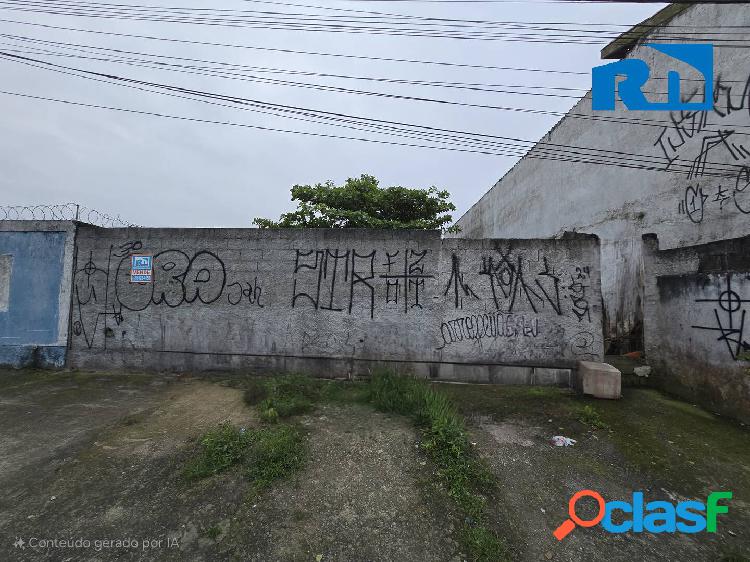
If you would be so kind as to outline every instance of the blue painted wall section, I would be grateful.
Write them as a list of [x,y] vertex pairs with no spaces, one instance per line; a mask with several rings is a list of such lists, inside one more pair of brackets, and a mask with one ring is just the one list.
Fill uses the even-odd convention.
[[0,364],[20,367],[29,365],[44,366],[63,366],[65,359],[66,342],[59,341],[58,329],[60,312],[59,303],[63,271],[66,236],[65,232],[0,232],[0,255],[12,255],[9,300],[7,310],[0,313]]

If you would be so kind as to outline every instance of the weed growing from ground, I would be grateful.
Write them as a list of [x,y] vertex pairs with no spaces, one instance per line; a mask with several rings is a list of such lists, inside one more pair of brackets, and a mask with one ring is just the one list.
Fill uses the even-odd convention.
[[284,424],[258,429],[241,429],[226,423],[209,432],[200,439],[200,451],[197,457],[190,461],[183,471],[183,475],[188,481],[203,478],[223,472],[236,465],[242,465],[245,469],[245,473],[255,492],[263,489],[276,480],[288,477],[304,464],[306,450],[303,436],[296,428]]
[[485,562],[498,562],[508,560],[508,550],[504,541],[486,525],[486,499],[483,493],[495,486],[494,477],[477,457],[468,441],[463,419],[447,396],[435,390],[425,382],[408,376],[399,376],[385,372],[374,375],[366,385],[356,385],[298,375],[282,376],[270,379],[254,379],[247,382],[244,398],[248,405],[257,406],[261,420],[268,425],[258,429],[242,430],[225,423],[201,438],[201,452],[184,470],[187,479],[201,478],[222,472],[235,465],[242,465],[255,493],[300,469],[305,461],[305,438],[296,427],[278,422],[283,419],[311,411],[320,401],[365,402],[382,411],[410,417],[423,433],[421,448],[435,463],[440,484],[460,510],[466,523],[459,537],[474,560]]
[[221,530],[219,526],[213,525],[215,526],[210,527],[205,530],[203,534],[207,537],[213,540],[216,540],[219,536],[221,534]]
[[578,419],[580,422],[596,429],[608,429],[609,425],[603,421],[599,412],[591,405],[585,405],[581,410],[579,414]]
[[294,427],[287,425],[281,425],[273,427],[264,428],[255,431],[250,453],[248,456],[246,474],[257,492],[277,480],[285,478],[302,468],[305,458],[305,445],[303,435]]
[[[272,418],[286,418],[291,416],[309,412],[313,409],[313,402],[309,399],[301,395],[287,394],[276,394],[263,400],[258,407],[261,414],[261,417],[264,421],[271,422],[275,420]],[[275,414],[268,411],[275,410]]]
[[381,373],[373,376],[369,384],[369,400],[379,410],[410,416],[423,432],[422,448],[433,460],[438,467],[437,474],[452,500],[458,505],[468,521],[461,534],[462,541],[475,560],[486,562],[508,560],[507,547],[501,538],[486,526],[485,507],[486,499],[479,491],[494,486],[494,478],[472,451],[467,436],[463,420],[447,397],[418,379]]
[[248,432],[234,427],[228,423],[224,423],[217,428],[206,433],[200,440],[200,454],[186,466],[183,473],[186,479],[191,480],[205,477],[220,473],[241,461],[245,455],[252,438]]
[[270,379],[249,381],[244,394],[245,402],[250,405],[257,405],[262,420],[267,423],[275,423],[280,419],[309,412],[314,408],[314,402],[320,398],[323,382],[316,379],[300,375],[288,375]]

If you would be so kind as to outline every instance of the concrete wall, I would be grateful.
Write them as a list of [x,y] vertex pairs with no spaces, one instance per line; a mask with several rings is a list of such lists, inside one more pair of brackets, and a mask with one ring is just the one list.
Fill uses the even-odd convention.
[[27,366],[60,367],[64,365],[67,346],[71,280],[75,228],[73,223],[53,221],[0,221],[0,365],[18,367]]
[[[74,278],[70,364],[75,367],[202,370],[237,368],[284,371],[302,370],[327,375],[366,374],[379,363],[437,378],[502,382],[568,384],[569,370],[580,359],[600,359],[602,352],[598,240],[588,235],[559,240],[441,240],[439,232],[366,230],[152,229],[106,229],[79,226]],[[130,254],[153,254],[155,274],[153,285],[130,284]]]
[[[605,150],[611,165],[540,159],[547,152],[560,153],[561,147],[537,145],[459,220],[463,236],[470,238],[493,237],[549,237],[571,230],[598,234],[602,244],[602,285],[607,323],[606,331],[613,339],[625,338],[641,323],[643,291],[641,235],[656,232],[663,248],[682,247],[750,234],[750,115],[750,66],[746,48],[733,48],[724,41],[715,47],[715,104],[712,112],[627,111],[619,101],[616,112],[592,112],[589,93],[540,142]],[[736,26],[750,26],[750,8],[745,5],[691,5],[667,23],[690,37],[693,31],[731,27],[737,42],[747,46],[750,34]],[[656,79],[649,81],[643,91],[666,92],[666,71],[675,69],[675,61],[639,43],[627,57],[647,60]],[[676,68],[688,80],[700,80],[700,75],[678,62]],[[690,95],[701,81],[688,82],[682,93]],[[657,29],[646,41],[663,41],[663,33]]]
[[646,296],[644,334],[647,356],[654,369],[652,378],[661,388],[702,404],[715,411],[750,422],[750,312],[750,237],[746,237],[681,249],[661,250],[656,236],[646,236],[645,240]]

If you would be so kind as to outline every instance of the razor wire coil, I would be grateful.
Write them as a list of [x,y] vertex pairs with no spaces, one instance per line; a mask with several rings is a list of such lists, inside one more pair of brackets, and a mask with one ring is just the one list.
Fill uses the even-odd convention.
[[122,218],[119,214],[115,216],[75,203],[63,203],[65,204],[43,205],[0,205],[0,220],[14,221],[27,220],[45,220],[78,221],[106,228],[129,227],[138,227],[138,226]]

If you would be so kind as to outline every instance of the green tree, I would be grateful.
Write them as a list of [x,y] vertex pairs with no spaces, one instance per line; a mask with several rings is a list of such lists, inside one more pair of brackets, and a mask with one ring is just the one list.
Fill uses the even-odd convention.
[[282,214],[278,221],[256,217],[252,223],[262,228],[365,228],[442,230],[446,232],[459,232],[456,226],[447,227],[454,219],[447,213],[456,209],[455,205],[449,201],[450,192],[432,187],[428,189],[407,188],[398,186],[381,188],[376,177],[364,174],[357,178],[348,178],[343,186],[336,186],[330,181],[323,184],[293,186],[291,190],[292,200],[298,202],[297,210]]

